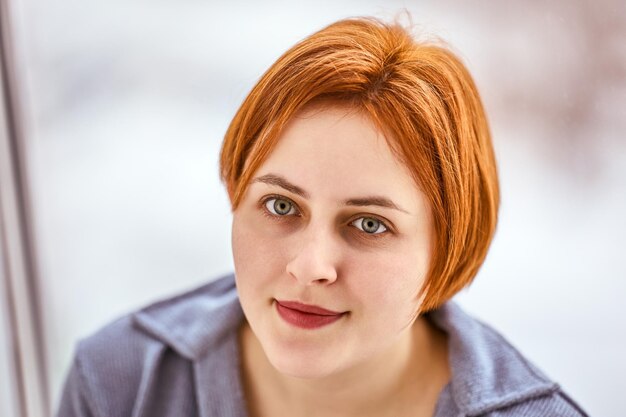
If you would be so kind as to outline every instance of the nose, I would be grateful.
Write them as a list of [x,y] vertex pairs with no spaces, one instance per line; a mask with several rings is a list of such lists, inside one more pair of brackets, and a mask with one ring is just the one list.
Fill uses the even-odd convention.
[[287,264],[286,269],[287,273],[303,285],[307,286],[316,285],[327,285],[331,284],[337,280],[337,256],[339,252],[335,246],[332,236],[327,233],[318,233],[313,236],[311,236],[296,249],[292,259]]

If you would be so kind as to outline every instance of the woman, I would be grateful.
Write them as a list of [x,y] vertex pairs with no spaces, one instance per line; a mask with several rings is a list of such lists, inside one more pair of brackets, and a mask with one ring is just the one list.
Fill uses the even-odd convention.
[[293,46],[266,72],[245,100],[226,133],[221,155],[221,171],[233,208],[232,242],[235,272],[191,292],[152,305],[115,322],[80,343],[65,388],[58,416],[582,416],[586,413],[494,331],[465,314],[449,299],[472,281],[484,259],[495,229],[498,205],[498,180],[489,130],[477,89],[463,64],[446,47],[415,41],[403,28],[371,19],[348,19],[333,24]]

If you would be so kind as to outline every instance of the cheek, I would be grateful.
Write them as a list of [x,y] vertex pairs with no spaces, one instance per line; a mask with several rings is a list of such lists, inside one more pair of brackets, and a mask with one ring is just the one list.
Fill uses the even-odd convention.
[[370,313],[375,309],[379,310],[377,314],[382,316],[393,315],[399,316],[412,315],[418,304],[418,294],[424,282],[429,260],[428,251],[420,250],[418,245],[400,245],[392,251],[381,253],[361,254],[354,257],[349,267],[350,271],[345,275],[351,278],[347,283],[350,288],[350,293],[356,295],[359,299],[359,303],[365,312]]
[[276,239],[267,233],[266,226],[256,218],[242,214],[234,216],[232,232],[232,246],[235,269],[238,280],[248,286],[259,287],[267,283],[267,281],[278,276],[284,269],[286,262],[283,258],[285,253],[281,239]]

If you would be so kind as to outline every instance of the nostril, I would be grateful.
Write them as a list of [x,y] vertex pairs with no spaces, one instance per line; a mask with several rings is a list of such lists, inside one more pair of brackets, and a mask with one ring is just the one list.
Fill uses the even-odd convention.
[[313,269],[304,267],[302,268],[295,268],[292,264],[288,264],[286,271],[289,276],[303,285],[309,286],[312,285],[326,285],[335,281],[337,276],[336,271],[332,268],[326,268],[325,270],[319,269]]

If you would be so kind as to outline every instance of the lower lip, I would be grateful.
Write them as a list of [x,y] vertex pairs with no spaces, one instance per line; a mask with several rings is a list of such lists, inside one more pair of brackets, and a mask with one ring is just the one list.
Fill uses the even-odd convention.
[[330,324],[340,319],[345,314],[343,313],[335,315],[321,315],[301,312],[301,311],[288,308],[275,301],[277,311],[286,322],[297,327],[307,329],[313,329],[322,327]]

